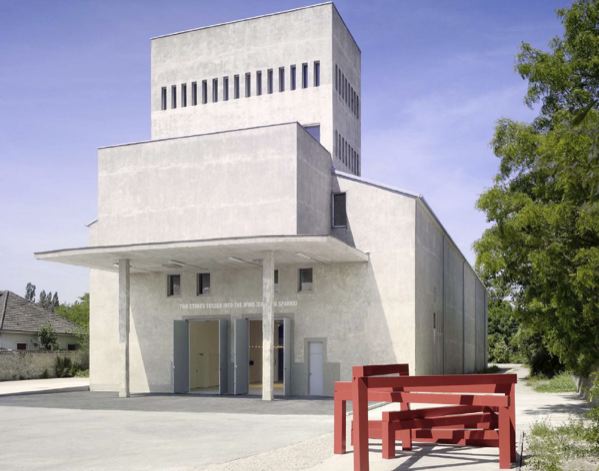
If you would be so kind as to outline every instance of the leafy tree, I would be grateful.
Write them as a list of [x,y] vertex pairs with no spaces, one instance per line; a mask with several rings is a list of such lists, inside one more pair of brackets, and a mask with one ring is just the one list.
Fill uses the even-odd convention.
[[58,348],[57,334],[56,333],[50,324],[41,327],[37,334],[40,344],[44,349],[49,350],[53,350]]
[[25,299],[30,302],[34,303],[35,301],[35,296],[36,286],[34,285],[30,282],[28,282],[26,286],[26,290]]
[[79,328],[78,336],[80,343],[82,349],[87,349],[89,344],[89,293],[86,293],[72,304],[64,304],[57,306],[56,311],[57,314],[67,319],[76,324]]
[[43,290],[40,292],[38,304],[40,305],[40,306],[45,308],[47,303],[47,295],[45,290]]
[[589,372],[599,358],[599,217],[599,0],[578,0],[570,8],[558,10],[564,29],[563,38],[553,38],[548,53],[523,43],[516,67],[521,76],[529,82],[526,103],[530,106],[541,104],[538,117],[531,124],[499,119],[492,143],[494,153],[501,161],[492,187],[483,193],[476,204],[485,213],[491,225],[475,245],[478,272],[500,298],[513,304],[515,314],[529,338],[537,338],[541,346],[571,369],[583,374]]
[[50,304],[51,306],[52,311],[53,311],[60,305],[59,301],[58,294],[59,293],[55,292],[52,297],[52,300]]

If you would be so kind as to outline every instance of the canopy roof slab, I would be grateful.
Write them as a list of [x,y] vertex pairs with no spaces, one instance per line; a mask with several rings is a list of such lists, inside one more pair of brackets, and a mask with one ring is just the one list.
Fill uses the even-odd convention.
[[368,261],[368,255],[332,236],[263,236],[257,237],[178,241],[72,248],[34,253],[37,259],[109,271],[118,271],[118,261],[124,259],[130,260],[132,273],[163,272],[174,269],[189,270],[228,268],[254,264],[260,266],[265,253],[273,252],[277,265],[320,263],[356,263]]

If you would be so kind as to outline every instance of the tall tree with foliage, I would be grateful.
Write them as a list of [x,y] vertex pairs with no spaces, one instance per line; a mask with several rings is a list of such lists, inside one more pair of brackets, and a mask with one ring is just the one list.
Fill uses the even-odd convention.
[[30,302],[33,303],[35,302],[36,288],[36,286],[30,282],[28,282],[26,286],[26,288],[25,299]]
[[517,62],[517,71],[529,82],[525,102],[531,107],[540,105],[538,117],[531,124],[502,119],[498,122],[492,144],[495,155],[500,159],[499,171],[492,187],[483,193],[476,205],[485,213],[491,225],[476,244],[477,269],[496,295],[510,302],[523,328],[541,341],[543,347],[556,356],[569,368],[585,374],[599,361],[599,38],[599,0],[578,0],[569,8],[557,10],[564,27],[563,37],[553,38],[549,53],[523,43]]
[[59,315],[67,319],[76,324],[79,328],[78,336],[79,336],[80,345],[83,349],[87,349],[89,344],[89,293],[86,293],[72,304],[63,304],[58,306],[55,311]]

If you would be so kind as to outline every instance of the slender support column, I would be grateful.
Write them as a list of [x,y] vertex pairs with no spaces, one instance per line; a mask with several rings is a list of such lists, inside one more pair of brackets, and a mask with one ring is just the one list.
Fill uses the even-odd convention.
[[262,306],[262,334],[263,338],[262,351],[262,400],[273,400],[273,347],[274,325],[274,252],[268,252],[262,260],[262,267],[263,271],[262,276],[263,280],[262,289],[263,293]]
[[120,380],[119,397],[129,397],[130,393],[129,356],[129,341],[130,319],[130,263],[129,259],[120,259],[118,263],[119,271],[119,336],[120,358]]

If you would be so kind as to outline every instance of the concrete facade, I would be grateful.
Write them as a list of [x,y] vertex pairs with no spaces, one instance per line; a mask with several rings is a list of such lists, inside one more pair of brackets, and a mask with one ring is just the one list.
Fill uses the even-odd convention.
[[[360,94],[361,52],[333,4],[328,3],[282,13],[155,38],[152,42],[152,141],[101,148],[98,154],[98,220],[90,226],[90,247],[39,253],[37,258],[90,267],[90,389],[130,392],[188,392],[200,371],[190,371],[189,357],[205,354],[189,327],[205,320],[219,321],[219,361],[205,377],[219,377],[220,392],[247,391],[247,363],[261,357],[263,399],[270,399],[273,394],[332,394],[335,380],[349,379],[353,364],[408,362],[415,374],[479,371],[486,363],[486,300],[483,286],[422,197],[361,179]],[[249,320],[262,321],[261,351],[247,354]],[[333,224],[333,195],[345,194],[346,224]],[[245,74],[250,73],[253,88],[257,71],[262,71],[263,95],[244,96]],[[199,273],[210,273],[209,291],[200,292]],[[297,89],[289,91],[290,65],[296,65]],[[277,82],[279,67],[284,67],[286,89],[280,93]],[[308,64],[308,87],[301,87],[301,65]],[[229,100],[222,102],[223,77],[229,77]],[[273,68],[273,94],[267,93],[267,71]],[[235,74],[240,76],[240,99],[233,98]],[[208,104],[201,103],[202,80],[207,80]],[[198,104],[191,104],[191,83],[198,86]],[[314,60],[320,64],[320,83],[314,86]],[[310,375],[323,375],[315,390],[310,390]],[[322,354],[310,355],[311,343],[322,343]],[[212,102],[212,79],[217,78],[218,102]],[[320,125],[320,139],[307,126]],[[170,105],[173,84],[177,108]],[[188,106],[179,106],[185,92]],[[125,270],[117,271],[127,261],[130,273]],[[284,384],[276,390],[277,376]],[[129,334],[122,326],[127,319]]]

